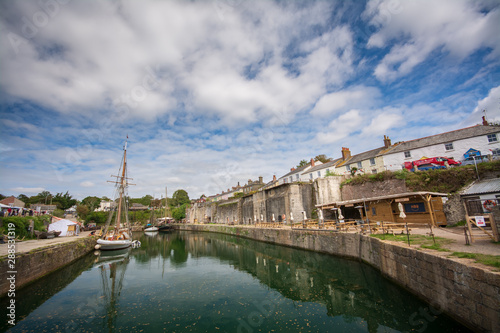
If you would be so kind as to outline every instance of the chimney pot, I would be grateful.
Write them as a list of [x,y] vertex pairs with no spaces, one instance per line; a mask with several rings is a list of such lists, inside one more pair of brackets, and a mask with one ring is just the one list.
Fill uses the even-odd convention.
[[350,158],[351,157],[351,153],[349,149],[350,148],[342,147],[342,157],[343,161],[344,161]]
[[486,116],[482,116],[482,125],[485,126],[489,125],[485,117]]
[[385,148],[389,148],[391,145],[391,141],[389,137],[385,135],[384,136],[384,146]]
[[273,182],[276,181],[276,175],[273,175]]

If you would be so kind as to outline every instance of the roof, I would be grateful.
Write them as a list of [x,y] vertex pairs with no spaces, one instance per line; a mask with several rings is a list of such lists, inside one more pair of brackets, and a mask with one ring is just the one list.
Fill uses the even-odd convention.
[[443,133],[413,140],[402,142],[386,153],[391,154],[410,150],[434,145],[446,143],[459,140],[500,132],[500,126],[486,125],[477,125],[470,127],[461,129]]
[[374,158],[379,155],[382,151],[388,150],[389,149],[384,146],[361,153],[355,155],[350,158],[346,163],[354,163],[359,162],[370,159],[370,158]]
[[473,184],[466,190],[461,194],[464,195],[480,194],[493,193],[500,193],[500,179],[496,178],[495,179],[491,179],[479,181]]
[[333,202],[328,204],[316,205],[316,207],[334,206],[338,206],[359,203],[364,201],[366,202],[382,200],[399,198],[422,195],[440,196],[445,197],[448,195],[446,193],[432,192],[420,191],[422,192],[407,192],[388,195],[368,198],[362,198],[350,200]]
[[293,170],[292,170],[286,174],[284,176],[280,177],[280,179],[296,173],[304,171],[306,169],[311,166],[311,165],[310,161],[309,163],[301,167],[297,168]]
[[341,158],[339,158],[332,161],[327,162],[319,165],[317,165],[312,168],[308,170],[307,169],[307,173],[312,172],[323,169],[333,166],[334,166],[341,161]]

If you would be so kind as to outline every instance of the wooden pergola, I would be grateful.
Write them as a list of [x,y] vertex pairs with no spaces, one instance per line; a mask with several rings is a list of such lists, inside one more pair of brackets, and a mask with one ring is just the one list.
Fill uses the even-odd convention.
[[[320,205],[316,205],[317,208],[322,210],[336,208],[348,207],[363,206],[367,217],[371,219],[377,219],[378,217],[371,212],[367,207],[371,207],[380,208],[381,211],[386,213],[379,215],[387,219],[387,222],[398,222],[399,210],[395,214],[393,207],[393,203],[401,203],[405,204],[418,203],[418,201],[422,201],[425,206],[425,212],[420,211],[418,212],[419,216],[427,216],[433,226],[437,226],[440,221],[436,214],[437,208],[442,208],[442,201],[438,207],[435,198],[447,197],[448,194],[436,192],[425,192],[408,192],[374,197],[332,202],[327,204]],[[408,215],[407,220],[410,222],[413,217]],[[438,217],[442,218],[445,214],[443,213]],[[422,221],[415,219],[417,223]],[[406,213],[412,213],[407,211],[406,211]]]

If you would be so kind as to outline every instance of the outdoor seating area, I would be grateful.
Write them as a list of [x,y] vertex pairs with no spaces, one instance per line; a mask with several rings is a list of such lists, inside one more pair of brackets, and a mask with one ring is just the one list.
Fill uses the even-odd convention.
[[[262,228],[288,228],[295,229],[324,230],[339,232],[345,232],[367,234],[389,234],[393,235],[404,234],[411,234],[415,230],[427,229],[428,230],[427,234],[432,235],[433,233],[433,227],[431,223],[400,223],[381,221],[371,221],[367,222],[362,220],[343,220],[342,222],[333,220],[326,220],[321,222],[316,219],[307,219],[302,221],[295,221],[291,223],[275,222],[258,222],[251,224],[238,224],[234,222],[230,222],[226,224],[232,226],[236,225],[245,227]],[[198,222],[194,224],[207,224],[202,222]]]

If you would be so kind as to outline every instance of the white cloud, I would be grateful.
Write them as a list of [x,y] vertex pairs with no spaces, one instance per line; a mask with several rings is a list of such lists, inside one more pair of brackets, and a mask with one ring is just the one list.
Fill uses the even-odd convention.
[[399,110],[389,108],[379,113],[371,120],[370,124],[365,127],[362,132],[361,135],[374,138],[383,135],[387,134],[389,129],[396,128],[403,128],[406,123],[405,119]]
[[366,46],[379,48],[391,47],[390,52],[386,54],[375,70],[375,76],[382,81],[392,81],[411,72],[414,68],[428,58],[433,51],[441,51],[449,53],[453,58],[462,59],[470,55],[481,48],[492,48],[489,57],[496,58],[500,55],[500,36],[497,32],[500,19],[500,7],[491,2],[462,1],[450,0],[434,1],[430,0],[420,1],[413,0],[397,2],[390,0],[372,0],[368,5],[363,17],[368,18],[371,24],[381,28],[370,37]]
[[13,188],[9,190],[20,193],[29,194],[37,194],[42,192],[45,191],[45,188],[39,187],[30,188],[22,187],[16,187],[18,188]]
[[317,140],[321,143],[333,143],[342,140],[350,135],[355,132],[359,132],[361,128],[361,124],[363,123],[363,117],[359,110],[351,110],[343,114],[329,124],[329,132],[321,132],[317,134]]
[[368,108],[376,106],[379,102],[378,100],[381,96],[380,91],[374,87],[358,86],[327,94],[322,96],[311,111],[311,114],[317,116],[326,116],[349,110],[353,108]]
[[469,118],[470,123],[474,124],[476,123],[480,123],[482,115],[485,115],[482,110],[486,110],[486,117],[487,121],[492,122],[500,122],[500,85],[491,89],[486,97],[478,101],[477,105],[472,113]]

